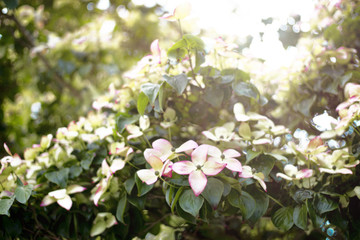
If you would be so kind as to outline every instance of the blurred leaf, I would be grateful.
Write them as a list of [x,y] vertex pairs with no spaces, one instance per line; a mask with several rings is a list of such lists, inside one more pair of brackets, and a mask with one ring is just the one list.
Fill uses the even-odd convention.
[[13,9],[14,9],[18,6],[19,2],[19,0],[4,0],[4,2],[7,8],[12,10]]
[[224,191],[224,184],[219,180],[215,178],[208,178],[208,181],[206,186],[204,190],[201,194],[209,203],[212,207],[214,209],[216,209],[221,199],[222,195]]
[[133,188],[135,184],[135,182],[134,178],[131,178],[127,179],[124,183],[125,189],[129,195],[130,195]]
[[68,177],[70,172],[69,168],[64,168],[58,171],[49,172],[45,174],[45,176],[49,181],[54,183],[58,185],[62,188],[65,188],[67,183]]
[[313,225],[317,228],[318,228],[324,223],[325,219],[325,218],[320,217],[316,212],[311,202],[308,201],[307,204],[309,215]]
[[236,81],[232,83],[232,87],[235,93],[239,96],[243,96],[251,98],[258,100],[260,96],[260,94],[256,86],[250,83]]
[[253,213],[249,219],[253,224],[261,217],[264,215],[268,208],[269,202],[269,197],[263,192],[259,190],[255,187],[252,187],[250,192],[252,197],[256,200],[255,201],[256,206]]
[[172,77],[165,75],[163,76],[165,80],[171,87],[175,89],[178,95],[181,95],[184,91],[189,81],[188,77],[186,75],[182,73],[182,74],[177,75],[173,77]]
[[298,205],[296,206],[293,213],[293,220],[296,226],[304,230],[307,228],[307,209],[305,204],[300,205],[302,206]]
[[148,185],[146,183],[142,182],[140,178],[139,178],[136,173],[135,176],[135,182],[138,190],[138,194],[136,195],[139,197],[143,196],[151,190],[154,186],[154,184]]
[[141,85],[141,90],[148,98],[151,105],[153,106],[156,98],[159,92],[160,86],[159,84],[148,83],[144,83],[146,84]]
[[334,209],[338,208],[338,204],[334,201],[320,194],[317,194],[314,201],[314,206],[316,210],[319,214],[322,214],[331,211],[336,210]]
[[27,201],[31,195],[33,188],[33,186],[31,185],[27,185],[23,186],[17,186],[15,190],[15,197],[17,201],[23,204],[26,204]]
[[11,207],[14,201],[15,197],[14,194],[11,198],[4,198],[0,199],[0,215],[5,215],[10,216],[9,211],[9,210]]
[[196,217],[199,213],[199,211],[202,206],[204,202],[204,201],[203,197],[200,196],[196,197],[193,192],[193,191],[189,189],[182,193],[182,194],[179,200],[179,204],[182,209],[186,212],[191,214],[192,216]]
[[138,121],[139,117],[138,115],[131,115],[124,113],[118,113],[116,117],[116,128],[119,133],[122,133],[125,128],[126,125],[132,124],[137,121]]
[[137,109],[140,115],[144,115],[145,110],[149,102],[149,100],[147,96],[146,97],[145,93],[141,92],[140,93],[137,100]]
[[272,169],[273,169],[275,162],[275,158],[269,155],[262,154],[257,158],[251,161],[250,166],[254,167],[255,168],[257,172],[261,172],[265,175],[263,176],[268,176]]
[[209,87],[205,88],[205,91],[204,100],[212,105],[212,106],[217,108],[220,107],[223,101],[224,97],[224,90],[220,88],[215,86],[213,87]]
[[125,208],[126,210],[127,197],[126,193],[123,193],[122,196],[121,196],[117,206],[116,214],[116,218],[121,222],[124,224],[125,224],[124,218]]
[[293,219],[293,213],[294,209],[291,207],[285,207],[281,208],[275,212],[271,219],[275,226],[284,231],[288,231],[294,224]]

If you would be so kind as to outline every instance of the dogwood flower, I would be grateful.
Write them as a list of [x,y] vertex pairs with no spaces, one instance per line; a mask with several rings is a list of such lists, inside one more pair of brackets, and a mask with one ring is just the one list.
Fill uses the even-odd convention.
[[252,144],[257,145],[267,144],[271,144],[271,140],[267,138],[264,137],[265,133],[264,131],[251,131],[251,129],[248,123],[244,122],[242,122],[239,127],[239,133],[240,137],[244,140],[251,141]]
[[130,134],[127,138],[128,140],[142,136],[144,131],[150,127],[150,121],[148,116],[147,115],[141,116],[140,117],[139,122],[139,126],[133,125],[134,124],[126,125],[126,129]]
[[235,124],[232,122],[227,122],[229,123],[225,123],[223,126],[217,127],[216,127],[207,131],[203,131],[202,134],[209,139],[213,141],[223,141],[228,142],[234,139],[235,135],[235,134],[233,131],[235,127]]
[[61,189],[50,192],[43,199],[40,205],[41,207],[47,206],[55,202],[56,202],[62,207],[69,211],[72,206],[72,201],[69,195],[76,193],[82,192],[87,189],[86,188],[79,185],[70,185],[65,189]]
[[325,172],[331,174],[353,174],[353,172],[348,168],[352,168],[359,164],[360,162],[359,160],[349,163],[350,156],[346,151],[342,150],[334,150],[331,155],[327,153],[323,153],[318,155],[318,162],[321,167],[319,168],[320,172]]
[[161,177],[172,162],[169,161],[171,160],[167,160],[164,164],[163,162],[159,157],[152,155],[146,159],[152,168],[150,169],[142,169],[138,171],[137,172],[138,177],[144,182],[148,185],[150,185],[156,182],[159,177]]
[[191,161],[181,161],[174,163],[172,169],[177,173],[181,175],[189,175],[189,183],[195,195],[198,196],[202,193],[206,186],[207,180],[206,176],[212,176],[216,175],[221,172],[226,165],[225,163],[219,163],[212,160],[207,159],[208,150],[209,146],[207,145],[201,145],[192,152],[191,157]]
[[239,177],[244,178],[252,178],[258,181],[261,187],[266,191],[267,191],[267,188],[265,183],[263,179],[264,179],[264,174],[260,172],[259,173],[253,172],[252,168],[249,166],[242,166],[242,171],[243,172],[239,173]]
[[286,166],[285,164],[284,170],[285,174],[281,173],[277,173],[276,176],[290,181],[293,180],[299,180],[304,178],[308,178],[312,176],[313,174],[313,170],[311,169],[305,169],[297,170],[299,169],[295,166],[291,164],[287,164]]
[[174,10],[172,14],[166,14],[159,18],[164,19],[170,21],[180,20],[183,19],[189,15],[190,15],[191,9],[191,4],[188,2],[184,2],[180,4],[174,9]]
[[8,156],[6,156],[0,159],[1,166],[0,170],[0,174],[3,172],[8,165],[9,163],[11,167],[16,167],[20,165],[23,161],[18,154],[15,153],[14,156],[11,152],[6,143],[4,143],[4,147],[5,151],[10,155]]
[[237,150],[231,149],[224,150],[223,154],[217,147],[213,146],[209,146],[208,153],[208,160],[211,160],[220,163],[225,163],[227,168],[232,171],[238,172],[242,172],[242,166],[240,162],[236,159],[234,158],[242,156],[241,155]]
[[245,109],[243,105],[240,103],[236,103],[234,106],[233,110],[236,120],[241,122],[254,121],[261,120],[265,120],[268,118],[264,116],[257,113],[251,112],[245,113]]
[[180,147],[176,148],[174,148],[170,142],[168,140],[164,139],[158,139],[152,143],[152,150],[151,148],[145,149],[144,154],[145,159],[147,159],[152,155],[154,155],[160,158],[163,162],[167,160],[167,159],[171,160],[177,156],[176,153],[187,152],[185,153],[190,154],[193,150],[194,149],[198,147],[198,145],[195,141],[191,140],[189,140],[181,145]]

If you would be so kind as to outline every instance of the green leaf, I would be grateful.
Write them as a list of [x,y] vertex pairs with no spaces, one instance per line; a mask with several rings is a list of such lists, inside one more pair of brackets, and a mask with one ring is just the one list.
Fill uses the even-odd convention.
[[70,172],[69,168],[64,168],[58,171],[49,172],[45,174],[45,176],[49,181],[54,183],[58,185],[62,188],[65,188],[67,183],[68,177]]
[[282,208],[281,208],[275,212],[271,219],[275,226],[282,230],[287,231],[294,225],[293,216],[294,209],[291,207],[284,207]]
[[138,191],[138,192],[137,196],[140,197],[144,195],[150,191],[154,186],[154,184],[148,185],[147,184],[142,182],[140,178],[139,178],[136,173],[135,176],[135,181]]
[[349,73],[348,73],[340,78],[340,83],[341,87],[344,87],[347,82],[352,79],[353,74],[351,72]]
[[212,106],[217,108],[221,106],[222,103],[224,98],[224,90],[216,86],[212,87],[207,87],[205,90],[204,100],[212,105]]
[[257,152],[253,151],[250,149],[246,151],[246,164],[247,164],[252,160],[262,153],[261,151]]
[[139,115],[131,115],[124,113],[118,113],[116,117],[116,128],[117,132],[122,133],[124,130],[126,125],[132,124],[137,121],[138,121],[139,117]]
[[104,220],[98,221],[96,221],[93,225],[90,232],[90,236],[92,237],[96,236],[100,234],[106,230],[106,222]]
[[171,212],[174,213],[174,209],[184,189],[184,187],[180,187],[176,193],[174,198],[171,204]]
[[204,50],[204,43],[201,38],[195,36],[190,34],[185,34],[183,37],[183,38],[186,42],[186,47],[190,49]]
[[251,160],[250,166],[254,167],[255,168],[257,172],[261,172],[265,175],[263,176],[268,176],[274,166],[275,162],[275,158],[271,156],[262,154],[257,158],[252,161]]
[[168,58],[173,59],[178,61],[180,60],[186,55],[187,51],[186,52],[187,43],[185,39],[180,39],[180,40],[173,45],[173,46],[168,49],[167,54]]
[[162,113],[163,111],[165,100],[165,93],[164,95],[165,89],[164,91],[165,86],[165,82],[163,82],[160,86],[158,99],[159,103],[159,107]]
[[315,198],[314,205],[315,208],[318,213],[321,214],[335,210],[337,207],[338,209],[338,204],[334,201],[320,194],[317,194]]
[[313,97],[308,97],[303,100],[294,106],[294,110],[295,110],[301,113],[305,116],[310,117],[310,110],[315,101],[317,97],[316,95],[311,96]]
[[90,166],[92,162],[95,157],[95,154],[93,153],[86,152],[86,153],[82,155],[82,159],[80,163],[81,167],[85,170],[89,170]]
[[319,228],[325,220],[326,219],[319,216],[318,215],[315,210],[311,202],[307,202],[307,206],[310,218],[314,226],[314,227]]
[[195,60],[195,69],[198,69],[202,63],[203,64],[205,61],[205,52],[203,51],[196,51]]
[[144,115],[145,111],[146,108],[149,102],[149,101],[148,97],[144,94],[146,93],[141,92],[140,93],[137,100],[137,109],[140,115]]
[[19,177],[18,178],[17,176],[16,181],[17,186],[24,186],[24,185]]
[[10,216],[9,210],[11,207],[14,201],[15,197],[15,196],[10,197],[12,198],[6,198],[0,199],[0,215],[5,215]]
[[303,202],[307,199],[309,199],[313,198],[313,196],[314,192],[310,190],[300,189],[298,190],[297,190],[293,196],[292,196],[294,200],[298,203],[302,203]]
[[253,214],[256,207],[256,203],[254,198],[248,193],[244,191],[241,192],[241,194],[235,190],[233,188],[228,196],[229,203],[233,206],[240,209],[241,213],[244,218],[245,219],[249,219],[252,215]]
[[181,95],[185,89],[187,85],[189,80],[187,76],[186,75],[182,73],[182,74],[177,75],[173,77],[172,77],[165,75],[163,76],[166,82],[173,88],[174,88],[178,95]]
[[243,96],[255,99],[257,100],[259,98],[260,94],[257,88],[253,84],[244,82],[233,82],[232,85],[232,87],[235,93],[239,96]]
[[250,193],[251,191],[251,195],[255,200],[255,202],[256,206],[253,213],[249,219],[252,223],[254,223],[260,218],[264,215],[268,208],[269,202],[269,197],[263,192],[259,190],[255,187],[252,187]]
[[182,194],[179,200],[179,204],[182,209],[186,212],[191,214],[191,215],[195,217],[198,215],[199,211],[203,204],[204,200],[201,196],[196,197],[193,192],[193,191],[189,189],[182,193]]
[[122,196],[119,201],[117,207],[116,214],[116,218],[121,222],[124,224],[125,224],[124,218],[124,214],[126,209],[127,198],[127,194],[125,193],[123,193]]
[[150,103],[153,106],[157,96],[159,92],[160,86],[159,84],[148,83],[144,83],[146,84],[141,85],[141,91],[147,96]]
[[74,165],[70,167],[70,176],[69,174],[70,179],[72,179],[76,178],[81,174],[83,170],[82,167],[75,165]]
[[143,210],[145,206],[145,196],[141,197],[133,196],[129,196],[128,198],[128,202],[140,210]]
[[4,2],[7,8],[11,10],[16,8],[18,6],[19,2],[19,0],[4,0]]
[[127,179],[124,183],[124,184],[126,192],[130,195],[133,188],[135,184],[135,182],[134,178],[131,178]]
[[33,187],[32,185],[27,185],[23,186],[17,186],[17,188],[15,190],[15,197],[17,201],[23,204],[26,204],[27,201],[31,195]]
[[214,209],[216,209],[221,199],[222,195],[224,191],[224,184],[219,180],[215,178],[208,178],[208,181],[206,186],[204,190],[201,194],[209,203],[212,207]]
[[296,206],[293,213],[293,220],[296,226],[304,230],[307,228],[307,209],[305,204],[300,205],[302,206],[298,205]]

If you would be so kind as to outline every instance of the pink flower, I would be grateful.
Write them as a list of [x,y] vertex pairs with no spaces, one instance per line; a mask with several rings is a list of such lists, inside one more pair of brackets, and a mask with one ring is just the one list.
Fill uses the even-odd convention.
[[241,155],[238,151],[231,149],[229,149],[225,150],[222,154],[221,152],[217,147],[213,146],[209,146],[208,153],[209,156],[208,159],[219,163],[225,163],[227,168],[232,171],[238,172],[242,172],[242,167],[241,163],[234,157],[240,157]]
[[287,164],[286,166],[285,164],[284,170],[285,174],[281,173],[277,173],[276,176],[290,181],[295,180],[299,180],[304,178],[308,178],[312,176],[313,174],[313,170],[311,169],[305,169],[297,170],[299,169],[295,166],[291,164]]
[[201,145],[192,152],[191,157],[191,161],[182,161],[174,163],[172,170],[181,175],[189,175],[189,183],[195,195],[199,196],[205,188],[207,183],[206,175],[208,176],[212,176],[216,175],[222,171],[226,164],[219,163],[212,160],[207,159],[208,150],[209,146],[207,145]]
[[152,155],[154,155],[158,157],[164,162],[168,159],[172,159],[176,157],[176,153],[185,152],[189,155],[192,151],[192,150],[198,147],[198,145],[195,141],[191,140],[188,141],[184,143],[179,147],[175,149],[169,141],[165,139],[158,139],[152,143],[153,148],[151,149],[152,148],[145,149],[144,154],[145,159],[147,159]]
[[148,185],[150,185],[156,182],[158,178],[164,175],[165,170],[169,167],[170,164],[172,164],[168,159],[165,163],[165,165],[159,157],[152,155],[146,159],[152,168],[153,169],[144,169],[137,171],[137,174],[140,179]]
[[170,21],[180,20],[183,19],[189,15],[191,11],[191,5],[189,2],[186,2],[179,4],[174,10],[172,14],[166,14],[159,18],[164,19]]

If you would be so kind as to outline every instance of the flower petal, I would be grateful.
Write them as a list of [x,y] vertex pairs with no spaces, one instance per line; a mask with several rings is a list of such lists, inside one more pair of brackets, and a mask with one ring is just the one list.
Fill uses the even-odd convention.
[[110,168],[112,173],[114,173],[119,170],[123,169],[125,165],[125,161],[119,158],[117,158],[113,160],[111,165]]
[[266,185],[265,183],[261,177],[257,175],[263,174],[261,173],[257,173],[255,174],[254,174],[253,178],[259,182],[261,186],[264,190],[266,193],[267,189]]
[[226,151],[225,149],[223,153],[225,157],[226,158],[233,158],[240,157],[241,155],[239,152],[233,149],[226,149]]
[[205,188],[207,183],[207,179],[205,175],[202,171],[198,170],[191,172],[189,176],[189,183],[195,195],[195,196],[199,196]]
[[242,166],[242,171],[243,172],[239,173],[239,177],[244,178],[249,178],[253,177],[252,168],[249,166]]
[[311,169],[304,169],[300,170],[296,175],[297,180],[298,179],[307,178],[311,177],[313,174],[313,170]]
[[9,148],[5,142],[3,145],[6,152],[11,156],[12,156],[12,154]]
[[161,50],[159,46],[159,40],[158,39],[154,40],[151,44],[150,49],[153,56],[161,56]]
[[161,175],[167,177],[172,177],[172,170],[173,162],[172,162],[169,160],[166,161],[168,162],[165,162],[163,167]]
[[184,143],[174,151],[177,153],[182,152],[186,152],[186,151],[194,149],[198,147],[198,145],[195,141],[191,140],[188,141]]
[[46,195],[43,199],[41,203],[40,204],[41,207],[47,206],[57,201],[56,200],[55,198],[48,195]]
[[172,169],[174,171],[178,174],[183,175],[187,175],[196,170],[196,167],[193,162],[187,161],[180,161],[173,164]]
[[56,190],[48,193],[48,194],[50,197],[54,197],[56,199],[61,199],[65,197],[66,195],[66,189],[58,189],[60,190]]
[[207,154],[209,145],[201,145],[198,147],[192,152],[191,156],[192,162],[196,165],[194,166],[198,165],[202,166],[205,162],[207,157]]
[[209,145],[208,150],[208,155],[212,157],[220,158],[221,157],[222,153],[219,148],[218,148],[214,146]]
[[70,209],[72,206],[72,201],[69,195],[66,195],[64,198],[57,200],[57,202],[59,205],[67,210],[71,210]]
[[232,158],[225,158],[222,162],[226,164],[226,168],[230,169],[232,171],[238,172],[242,172],[242,166],[240,162],[236,159]]
[[214,134],[212,132],[208,131],[202,131],[202,134],[206,137],[211,140],[216,141],[218,140]]
[[201,169],[206,175],[212,176],[216,175],[224,169],[226,165],[225,163],[220,163],[213,161],[210,160],[206,161]]
[[70,195],[71,194],[82,192],[85,190],[86,190],[86,188],[79,185],[71,185],[67,187],[66,192],[66,193]]
[[161,171],[163,167],[163,163],[161,159],[159,157],[152,155],[150,155],[148,159],[147,160],[147,161],[155,171]]
[[150,185],[156,182],[158,178],[158,176],[156,176],[154,170],[150,169],[144,169],[137,171],[137,174],[140,179],[148,185]]
[[[173,146],[172,145],[168,140],[162,139],[158,139],[152,143],[153,148],[161,152],[164,157],[167,156],[166,158],[170,156],[172,154],[172,150]],[[163,159],[163,157],[160,158]]]
[[153,155],[158,157],[161,158],[162,154],[159,150],[148,148],[146,150],[145,148],[144,155],[144,156],[146,160],[149,159],[150,155]]
[[277,172],[276,177],[279,177],[290,181],[293,180],[292,178],[282,173],[278,173]]

